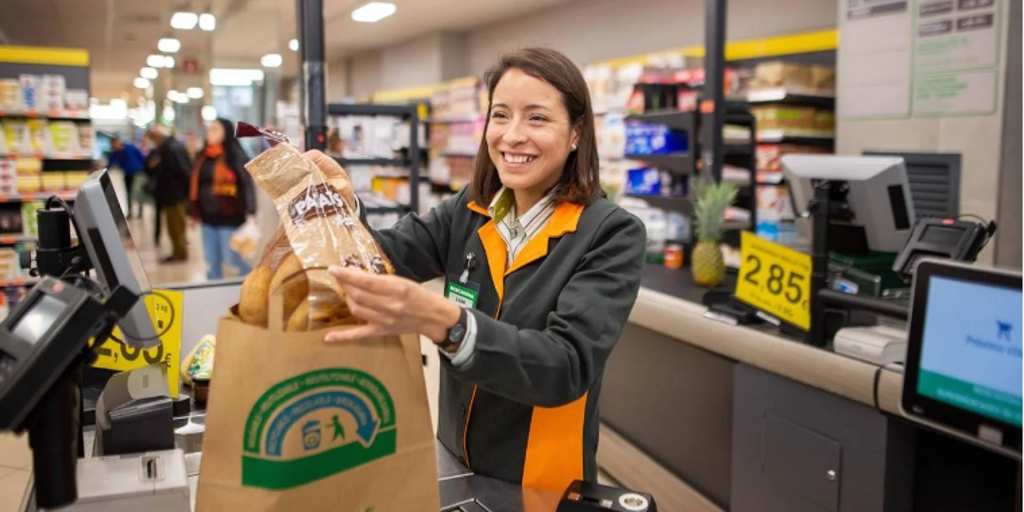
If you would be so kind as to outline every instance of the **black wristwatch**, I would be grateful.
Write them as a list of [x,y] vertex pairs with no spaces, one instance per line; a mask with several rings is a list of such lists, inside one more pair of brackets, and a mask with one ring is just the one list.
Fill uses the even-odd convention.
[[465,308],[460,308],[460,315],[456,324],[448,330],[446,338],[438,344],[439,348],[447,351],[453,347],[457,346],[462,343],[466,336],[467,332],[468,313]]

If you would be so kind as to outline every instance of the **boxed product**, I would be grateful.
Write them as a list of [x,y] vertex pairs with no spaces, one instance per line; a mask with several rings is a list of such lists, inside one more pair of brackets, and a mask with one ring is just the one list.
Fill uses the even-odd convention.
[[820,90],[833,90],[835,86],[835,69],[830,67],[817,65],[800,64],[778,61],[758,63],[749,87],[753,89],[777,87],[787,87]]
[[35,158],[19,158],[13,161],[14,163],[17,176],[34,176],[38,177],[42,171],[42,161]]
[[71,153],[77,150],[78,140],[78,131],[75,123],[71,121],[59,121],[49,123],[50,137],[52,153],[55,155],[66,153]]
[[627,170],[626,194],[645,195],[660,195],[662,182],[660,170],[652,167],[645,167]]
[[66,188],[69,190],[78,190],[81,186],[88,178],[90,173],[86,171],[69,171],[64,173]]
[[757,168],[759,172],[782,172],[781,157],[786,154],[828,154],[832,152],[829,149],[822,147],[802,145],[780,144],[758,144],[756,150]]
[[40,176],[18,176],[17,181],[17,194],[21,195],[28,194],[33,194],[40,191],[42,184]]
[[667,154],[686,151],[688,146],[685,132],[677,132],[663,125],[656,124],[627,122],[625,130],[626,138],[626,154],[637,155],[648,155]]
[[0,233],[7,234],[22,234],[24,227],[22,223],[22,212],[18,209],[4,209],[0,211]]
[[12,248],[8,247],[0,248],[0,279],[7,280],[12,280],[18,278],[20,269],[18,253]]
[[37,211],[45,207],[45,203],[36,201],[26,201],[22,203],[21,211],[24,225],[25,225],[24,234],[31,236],[38,236],[38,222]]
[[24,120],[4,118],[2,123],[7,153],[31,153],[32,149],[32,141],[30,131],[27,124]]
[[93,146],[95,138],[94,133],[94,127],[87,125],[81,125],[76,127],[78,142],[78,151],[83,154],[87,155],[91,155],[93,150]]
[[43,153],[45,154],[50,152],[50,143],[49,122],[44,119],[28,119],[26,123],[30,134],[30,153]]
[[24,110],[38,110],[39,106],[38,96],[39,82],[39,75],[23,74],[19,76],[19,80],[22,92],[22,102]]
[[23,109],[22,87],[20,81],[16,79],[0,79],[0,110],[19,111]]
[[89,106],[89,98],[88,91],[81,89],[67,89],[65,93],[64,104],[64,108],[68,111],[87,111]]
[[63,191],[65,188],[65,177],[63,172],[49,172],[42,174],[41,181],[42,191],[54,193]]
[[65,79],[63,75],[43,75],[39,92],[40,105],[39,108],[44,111],[63,110],[64,106],[64,99],[66,84]]

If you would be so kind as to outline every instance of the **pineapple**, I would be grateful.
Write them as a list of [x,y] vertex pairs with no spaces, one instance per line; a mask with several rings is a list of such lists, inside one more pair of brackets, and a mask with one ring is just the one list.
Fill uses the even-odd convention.
[[711,182],[696,182],[694,188],[696,199],[694,206],[694,218],[696,225],[697,243],[692,254],[691,270],[694,280],[699,286],[714,287],[721,283],[725,276],[725,265],[719,244],[723,231],[723,224],[726,211],[735,201],[737,194],[736,185],[730,182],[715,183]]

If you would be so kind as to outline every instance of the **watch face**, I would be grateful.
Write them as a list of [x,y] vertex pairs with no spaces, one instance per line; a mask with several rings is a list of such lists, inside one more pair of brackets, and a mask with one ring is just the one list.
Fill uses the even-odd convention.
[[460,343],[463,339],[465,335],[466,331],[465,327],[462,323],[458,323],[450,330],[448,336],[447,341],[451,343]]

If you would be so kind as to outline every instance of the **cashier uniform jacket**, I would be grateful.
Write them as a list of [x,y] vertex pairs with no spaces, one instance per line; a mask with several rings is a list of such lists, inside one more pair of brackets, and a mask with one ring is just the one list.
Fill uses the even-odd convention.
[[558,204],[546,227],[535,235],[506,269],[507,249],[485,207],[470,201],[466,188],[422,216],[408,215],[391,228],[373,232],[400,275],[422,282],[442,277],[449,281],[461,278],[469,252],[475,254],[477,262],[467,279],[481,287],[476,308],[471,311],[478,327],[473,355],[457,367],[443,356],[440,386],[438,439],[475,473],[561,493],[575,479],[597,480],[596,452],[599,428],[598,403],[604,366],[627,321],[639,290],[646,237],[641,221],[604,198],[585,206],[571,203]]

